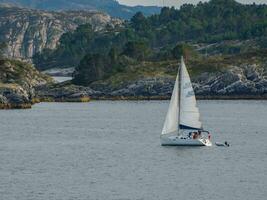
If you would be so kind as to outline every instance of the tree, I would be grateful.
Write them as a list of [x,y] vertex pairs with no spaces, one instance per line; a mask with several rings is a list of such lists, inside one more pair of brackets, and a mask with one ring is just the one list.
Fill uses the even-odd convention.
[[112,64],[115,64],[117,62],[119,53],[118,54],[118,50],[114,47],[113,46],[110,50],[108,55]]
[[137,12],[131,19],[131,23],[134,29],[138,30],[136,31],[141,31],[142,29],[146,29],[146,28],[148,24],[145,16],[144,16],[142,12]]
[[177,45],[173,48],[172,52],[173,58],[178,59],[182,58],[180,57],[182,56],[186,59],[188,59],[193,56],[196,56],[197,54],[191,46],[187,44],[183,43]]
[[3,59],[4,57],[5,51],[7,47],[7,44],[3,42],[4,43],[0,43],[0,59]]
[[88,54],[82,59],[80,63],[76,68],[74,73],[74,77],[73,81],[75,84],[88,85],[93,82],[103,78],[105,75],[105,69],[107,61],[107,58],[102,55],[98,54]]
[[132,41],[127,43],[124,48],[123,54],[132,58],[134,58],[140,61],[144,60],[145,59],[150,55],[151,51],[150,49],[145,42],[139,41]]

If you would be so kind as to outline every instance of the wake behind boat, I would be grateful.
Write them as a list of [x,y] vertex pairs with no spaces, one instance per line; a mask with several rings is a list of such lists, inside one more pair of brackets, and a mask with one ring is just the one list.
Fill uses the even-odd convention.
[[215,142],[216,146],[229,147],[230,147],[230,145],[227,141],[223,142],[225,143]]
[[210,139],[210,133],[203,130],[201,121],[200,120],[200,115],[198,107],[197,107],[195,95],[189,75],[182,56],[181,61],[181,66],[177,75],[171,99],[168,111],[163,128],[161,135],[161,144],[164,146],[212,146]]

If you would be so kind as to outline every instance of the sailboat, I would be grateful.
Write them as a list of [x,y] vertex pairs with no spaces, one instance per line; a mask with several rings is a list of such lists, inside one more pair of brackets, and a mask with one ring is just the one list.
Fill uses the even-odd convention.
[[200,120],[200,115],[199,110],[197,106],[195,95],[190,78],[189,74],[186,68],[183,57],[181,59],[181,65],[177,74],[175,83],[167,114],[161,135],[161,144],[164,146],[212,146],[210,139],[210,133],[204,130],[202,126],[202,122]]

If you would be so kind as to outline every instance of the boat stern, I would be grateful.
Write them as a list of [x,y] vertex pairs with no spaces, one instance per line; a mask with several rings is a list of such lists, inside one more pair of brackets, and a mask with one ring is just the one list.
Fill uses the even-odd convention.
[[210,140],[205,138],[193,139],[180,137],[178,136],[170,136],[168,137],[161,137],[161,145],[164,146],[212,146],[212,144]]
[[204,138],[199,138],[201,139],[197,139],[205,146],[212,146],[212,142],[208,139]]

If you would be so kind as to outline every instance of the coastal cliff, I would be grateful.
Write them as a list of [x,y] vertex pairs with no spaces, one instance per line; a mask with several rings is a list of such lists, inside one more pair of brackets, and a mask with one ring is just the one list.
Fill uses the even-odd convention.
[[79,25],[83,24],[90,23],[95,31],[98,31],[102,29],[108,24],[112,27],[122,22],[121,20],[115,19],[104,13],[95,11],[71,11],[53,12],[14,7],[10,6],[5,6],[0,4],[0,42],[3,42],[7,44],[7,48],[5,53],[9,58],[24,59],[30,60],[36,53],[42,52],[43,49],[55,49],[59,42],[61,35],[66,32],[74,31]]

